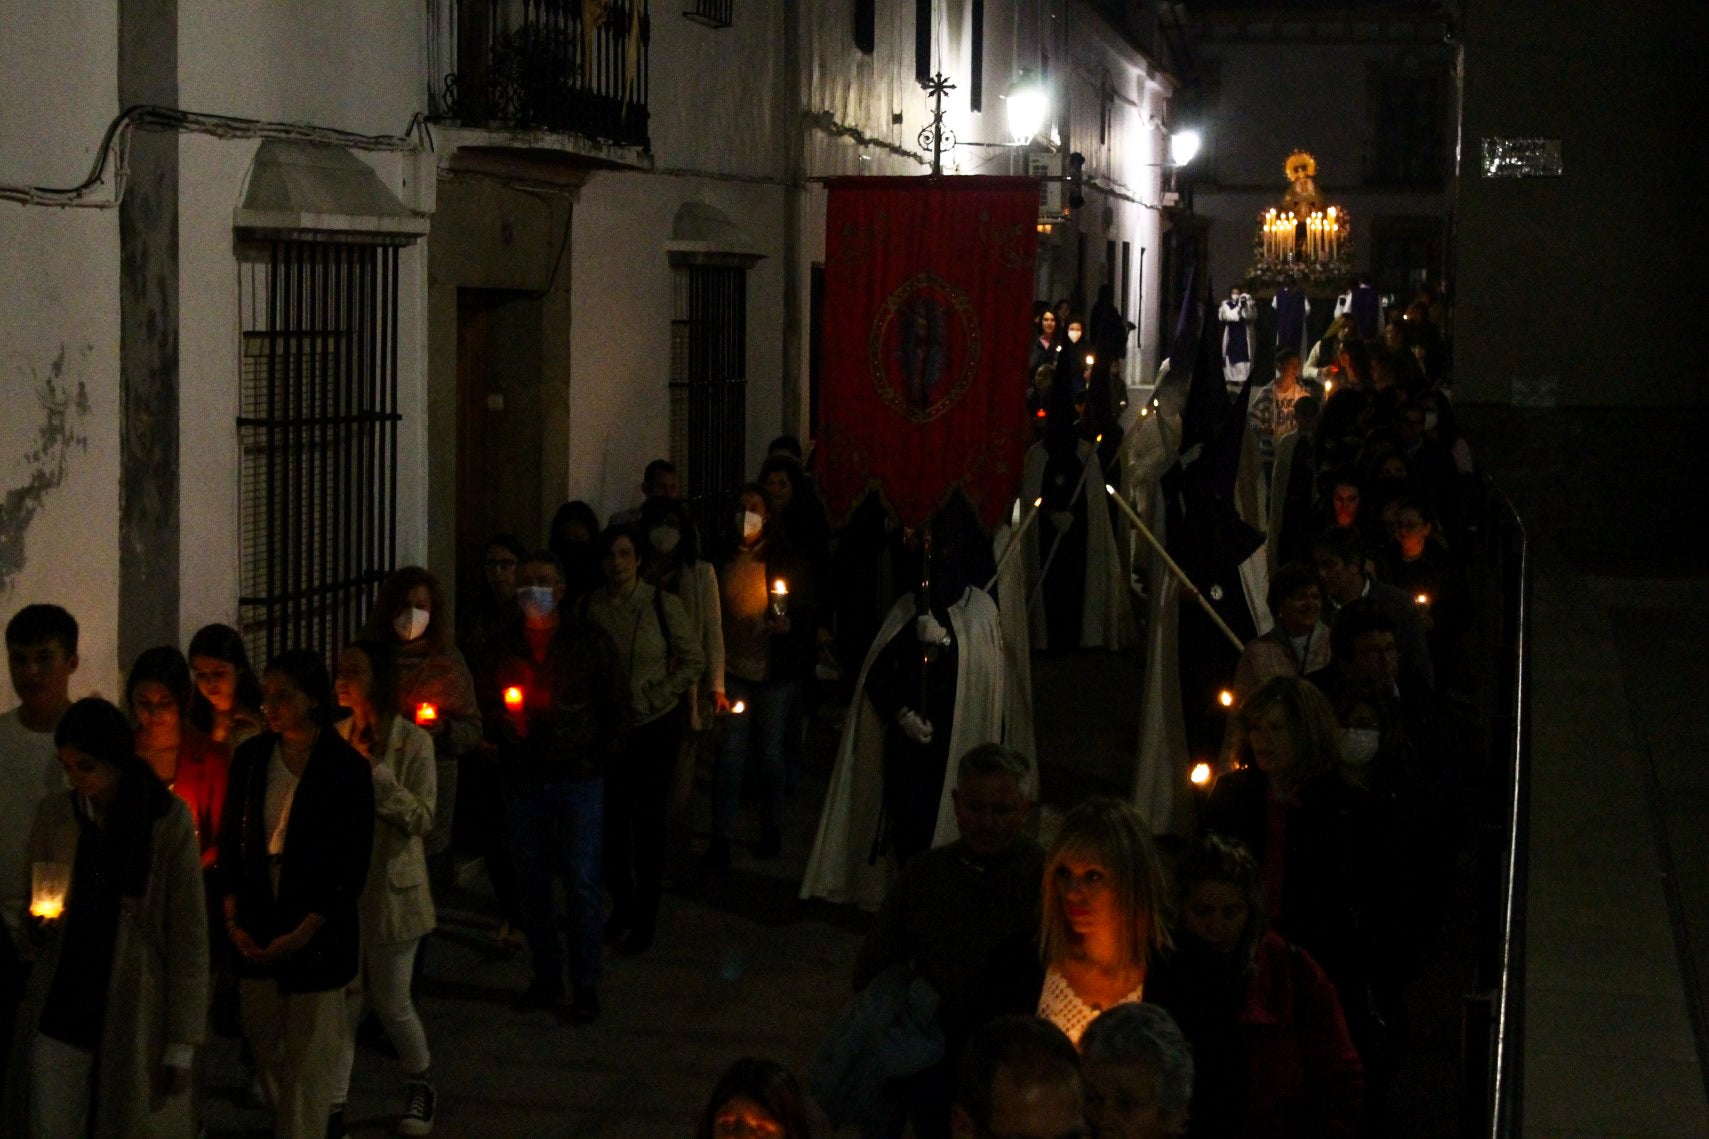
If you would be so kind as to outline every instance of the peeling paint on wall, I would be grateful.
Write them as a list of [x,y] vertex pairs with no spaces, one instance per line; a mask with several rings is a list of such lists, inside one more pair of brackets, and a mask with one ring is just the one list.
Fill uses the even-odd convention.
[[[26,565],[25,536],[30,525],[43,506],[48,495],[64,483],[72,450],[86,451],[88,439],[81,426],[90,409],[85,381],[70,382],[65,376],[67,350],[63,342],[44,379],[31,366],[31,377],[43,418],[32,448],[22,456],[29,475],[23,484],[7,490],[0,504],[0,594],[9,592],[16,576]],[[86,359],[92,351],[92,345],[83,345],[78,354]]]

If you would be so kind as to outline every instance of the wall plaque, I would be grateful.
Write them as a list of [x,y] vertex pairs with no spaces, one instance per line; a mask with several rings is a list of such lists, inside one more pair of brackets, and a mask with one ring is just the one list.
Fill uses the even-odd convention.
[[1482,168],[1486,177],[1511,178],[1560,176],[1562,172],[1561,140],[1546,138],[1509,138],[1485,137],[1482,141]]

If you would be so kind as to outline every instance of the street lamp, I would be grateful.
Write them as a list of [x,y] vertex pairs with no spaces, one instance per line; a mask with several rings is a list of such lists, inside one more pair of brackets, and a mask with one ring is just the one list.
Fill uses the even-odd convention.
[[1005,95],[1008,129],[1011,138],[1016,145],[1023,145],[1031,141],[1043,127],[1049,113],[1049,99],[1046,89],[1028,69],[1023,69]]
[[1177,168],[1187,166],[1199,152],[1202,142],[1199,132],[1195,130],[1185,129],[1173,133],[1170,138],[1170,150],[1171,164]]

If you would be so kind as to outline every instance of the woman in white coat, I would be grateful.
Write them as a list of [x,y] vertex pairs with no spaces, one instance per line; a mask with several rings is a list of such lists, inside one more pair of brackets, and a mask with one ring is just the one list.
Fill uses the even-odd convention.
[[361,967],[355,982],[346,991],[347,1021],[341,1043],[338,1086],[328,1136],[344,1135],[342,1114],[347,1095],[357,1027],[366,1008],[372,1006],[395,1049],[406,1080],[405,1110],[397,1130],[404,1135],[426,1135],[434,1124],[435,1094],[429,1073],[430,1055],[423,1025],[411,999],[411,976],[419,942],[437,923],[429,887],[424,838],[432,829],[436,802],[436,770],[432,738],[421,728],[395,713],[397,673],[391,650],[378,642],[358,641],[340,652],[335,681],[335,696],[350,714],[335,726],[339,733],[372,767],[376,820],[368,876],[360,901]]
[[56,865],[70,877],[58,914],[28,918],[35,961],[16,1021],[0,1134],[38,1139],[126,1139],[138,1135],[191,1137],[196,1133],[189,1087],[195,1052],[204,1039],[209,987],[207,923],[196,829],[187,809],[134,753],[132,725],[116,706],[93,696],[72,704],[56,729],[55,742],[70,790],[52,795],[39,805],[29,840],[29,864]]

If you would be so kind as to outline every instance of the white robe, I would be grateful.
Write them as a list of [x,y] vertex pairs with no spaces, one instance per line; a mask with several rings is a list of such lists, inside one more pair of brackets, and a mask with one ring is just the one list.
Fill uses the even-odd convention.
[[[1114,651],[1133,645],[1137,639],[1124,542],[1119,541],[1111,519],[1096,445],[1082,439],[1077,446],[1085,475],[1083,495],[1087,501],[1087,557],[1083,594],[1080,648],[1104,648]],[[1041,495],[1047,454],[1041,442],[1028,448],[1022,466],[1022,500],[1029,503]],[[1029,599],[1037,589],[1043,567],[1038,537],[1040,528],[1051,524],[1047,517],[1040,517],[1026,533],[1019,557],[1024,558]],[[1040,599],[1029,606],[1032,648],[1050,648],[1041,590]],[[1122,475],[1119,464],[1107,481],[1120,482]]]
[[[1220,304],[1217,317],[1225,326],[1221,343],[1224,360],[1223,368],[1226,384],[1234,386],[1244,383],[1250,375],[1255,349],[1253,324],[1257,315],[1256,303],[1248,293],[1236,298],[1229,298]],[[1244,361],[1234,362],[1229,359],[1229,342],[1234,335],[1244,337],[1246,356]]]
[[[866,695],[867,676],[879,653],[897,634],[911,636],[916,604],[911,595],[899,599],[888,614],[863,663],[800,892],[802,899],[818,897],[875,911],[882,902],[893,876],[893,859],[870,857],[882,806],[885,727]],[[970,749],[983,743],[1004,742],[1007,705],[1005,653],[997,605],[982,589],[970,589],[948,611],[958,649],[956,706],[933,846],[942,846],[960,837],[952,803],[956,762]],[[1029,794],[1036,796],[1036,762]]]

